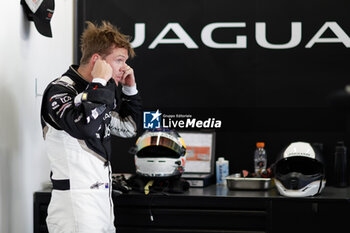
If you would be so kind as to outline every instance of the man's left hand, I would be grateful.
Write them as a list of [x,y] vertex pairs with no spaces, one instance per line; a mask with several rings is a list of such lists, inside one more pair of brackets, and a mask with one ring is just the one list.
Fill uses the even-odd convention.
[[122,69],[123,74],[124,73],[120,81],[119,82],[124,86],[135,86],[136,84],[135,80],[134,71],[130,66],[126,65],[125,68]]

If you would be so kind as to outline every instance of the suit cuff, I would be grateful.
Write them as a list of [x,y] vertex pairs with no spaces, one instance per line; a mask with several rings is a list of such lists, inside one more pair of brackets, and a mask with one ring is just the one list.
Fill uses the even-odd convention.
[[92,83],[99,83],[104,86],[106,86],[107,82],[105,79],[99,78],[93,78]]
[[138,92],[137,87],[136,89],[136,85],[132,86],[124,86],[122,87],[122,91],[125,95],[130,96],[136,95]]

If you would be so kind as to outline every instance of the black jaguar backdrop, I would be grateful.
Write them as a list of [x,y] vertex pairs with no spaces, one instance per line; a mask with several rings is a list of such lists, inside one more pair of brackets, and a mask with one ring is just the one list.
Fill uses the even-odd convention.
[[[163,0],[130,0],[126,1],[114,0],[79,0],[77,6],[78,14],[77,18],[76,61],[81,57],[77,40],[85,26],[85,20],[99,23],[105,19],[116,25],[124,33],[132,36],[137,56],[128,63],[135,69],[138,88],[143,98],[144,110],[154,111],[158,109],[164,114],[188,114],[197,119],[214,119],[222,121],[221,129],[217,129],[216,155],[230,159],[230,173],[244,169],[253,170],[253,153],[256,141],[265,141],[269,160],[268,164],[272,164],[277,155],[283,147],[293,141],[322,142],[327,163],[329,176],[331,178],[334,147],[337,140],[345,140],[349,146],[348,134],[347,113],[346,109],[336,109],[330,106],[327,98],[331,92],[342,89],[349,83],[350,36],[350,2],[343,0],[280,1],[238,0],[179,0],[175,1]],[[136,139],[128,140],[113,138],[113,146],[114,156],[112,161],[114,172],[134,172],[133,157],[126,152]]]

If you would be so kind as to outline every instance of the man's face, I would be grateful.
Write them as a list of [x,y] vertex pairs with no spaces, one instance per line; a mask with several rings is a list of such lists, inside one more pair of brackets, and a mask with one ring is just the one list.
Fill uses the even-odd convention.
[[128,58],[128,50],[124,48],[114,48],[112,51],[112,53],[105,57],[106,62],[112,67],[112,77],[115,81],[117,83],[120,81],[123,75],[127,65],[126,66],[126,62]]

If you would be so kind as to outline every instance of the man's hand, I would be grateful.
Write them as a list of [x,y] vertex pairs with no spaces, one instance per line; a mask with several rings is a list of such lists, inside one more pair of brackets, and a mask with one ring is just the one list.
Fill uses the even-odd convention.
[[104,60],[101,60],[99,57],[95,62],[93,69],[91,72],[92,77],[95,78],[101,78],[107,81],[107,83],[112,76],[112,69],[110,65]]
[[124,68],[122,68],[122,72],[124,73],[120,81],[119,82],[124,86],[134,86],[136,85],[134,73],[133,69],[129,66],[127,65],[126,64]]

